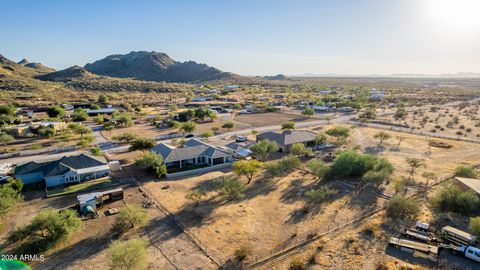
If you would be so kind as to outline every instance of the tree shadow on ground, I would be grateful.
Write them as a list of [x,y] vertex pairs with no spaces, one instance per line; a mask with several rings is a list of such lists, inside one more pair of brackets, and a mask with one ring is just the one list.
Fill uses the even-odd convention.
[[95,255],[108,247],[112,240],[116,239],[118,235],[110,231],[107,233],[99,236],[86,238],[72,245],[62,249],[48,256],[46,260],[38,264],[35,268],[42,269],[50,270],[65,269],[70,266],[77,261],[83,261],[95,256]]
[[[325,213],[324,206],[334,201],[339,200],[346,196],[350,194],[348,191],[342,189],[341,186],[333,184],[322,184],[325,185],[329,185],[333,188],[338,190],[339,192],[324,201],[325,202],[310,205],[305,201],[305,206],[300,208],[296,209],[290,213],[290,216],[286,223],[297,224],[313,216]],[[302,193],[302,196],[298,198],[298,200],[306,200],[305,195],[304,197]]]
[[382,145],[377,145],[375,146],[369,146],[364,148],[365,153],[370,154],[376,155],[385,151],[386,148]]

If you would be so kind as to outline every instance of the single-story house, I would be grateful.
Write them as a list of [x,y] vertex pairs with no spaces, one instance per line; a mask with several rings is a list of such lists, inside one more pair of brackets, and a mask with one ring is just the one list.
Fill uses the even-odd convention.
[[54,121],[48,121],[46,122],[36,122],[28,124],[21,124],[10,128],[11,133],[16,137],[23,137],[27,136],[32,133],[32,129],[33,130],[43,127],[51,128],[57,132],[64,130],[67,126],[65,122],[61,121],[56,122]]
[[98,159],[85,154],[79,154],[81,155],[64,157],[57,160],[37,163],[32,161],[16,167],[14,171],[15,177],[21,180],[25,184],[33,184],[45,182],[46,187],[52,187],[65,184],[76,183],[104,177],[110,174],[110,168],[107,162],[102,161]]
[[197,139],[194,138],[189,140],[181,147],[175,147],[165,143],[160,143],[149,150],[162,156],[164,160],[163,161],[167,168],[167,174],[172,173],[207,167],[214,167],[217,165],[228,164],[233,162],[232,155],[227,151],[215,146],[213,146]]
[[275,142],[278,144],[280,152],[289,152],[290,148],[292,144],[301,143],[308,147],[311,147],[315,145],[315,139],[318,134],[311,131],[305,130],[287,130],[289,131],[284,131],[280,133],[274,132],[267,132],[256,135],[257,142],[267,139]]
[[480,179],[469,178],[459,177],[455,177],[455,181],[457,186],[463,191],[472,191],[479,196],[480,196]]
[[86,111],[89,116],[95,116],[100,114],[111,115],[117,110],[114,108],[101,108],[99,109],[87,109]]

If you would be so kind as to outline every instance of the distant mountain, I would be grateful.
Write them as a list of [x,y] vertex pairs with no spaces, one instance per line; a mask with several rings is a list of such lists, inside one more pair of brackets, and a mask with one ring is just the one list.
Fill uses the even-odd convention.
[[84,68],[79,66],[72,66],[72,67],[62,70],[38,76],[36,78],[41,80],[52,81],[67,81],[75,79],[79,79],[92,78],[97,76],[93,74],[88,71]]
[[288,79],[288,77],[282,74],[278,74],[274,76],[265,76],[262,78],[269,80],[284,80]]
[[103,59],[85,65],[85,69],[95,74],[124,78],[132,78],[140,80],[174,82],[190,82],[220,80],[233,80],[242,77],[231,73],[225,72],[205,64],[200,64],[193,61],[182,62],[178,62],[172,59],[166,53],[154,52],[138,51],[125,54],[110,55]]
[[289,75],[289,77],[367,77],[390,78],[480,78],[480,73],[466,72],[460,72],[458,73],[432,74],[424,74],[408,73],[390,74],[384,75],[386,74],[376,74],[360,75],[342,74],[330,73],[322,74],[308,73],[293,75]]
[[25,59],[23,59],[16,64],[23,65],[29,64],[29,61],[28,60],[24,58]]

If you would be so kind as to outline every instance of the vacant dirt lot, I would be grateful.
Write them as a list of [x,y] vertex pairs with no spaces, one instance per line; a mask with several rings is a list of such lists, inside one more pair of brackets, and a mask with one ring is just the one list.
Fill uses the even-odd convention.
[[[408,176],[408,166],[405,160],[409,157],[416,157],[425,161],[425,167],[419,168],[415,174],[415,179],[422,182],[425,180],[420,176],[424,171],[433,172],[440,177],[450,175],[456,167],[463,164],[473,165],[480,163],[480,144],[469,143],[465,142],[450,140],[433,139],[423,136],[409,134],[390,131],[385,131],[391,135],[391,139],[378,146],[378,140],[374,139],[374,135],[380,131],[378,129],[357,127],[353,130],[350,145],[353,146],[358,145],[364,152],[378,154],[388,159],[396,167],[394,177]],[[445,142],[453,146],[448,149],[429,146],[429,140]],[[397,137],[403,137],[404,139],[401,143],[399,148],[397,148]]]
[[[244,199],[230,201],[220,197],[212,189],[214,179],[225,174],[220,172],[214,172],[199,176],[173,181],[153,181],[143,184],[170,211],[175,214],[185,227],[209,249],[219,261],[225,262],[231,258],[234,251],[242,245],[248,245],[252,247],[256,256],[264,256],[272,249],[303,239],[309,234],[343,223],[359,214],[372,209],[378,204],[383,203],[374,196],[366,192],[353,195],[354,191],[350,188],[342,185],[333,185],[340,192],[331,202],[315,207],[308,212],[304,211],[304,193],[313,188],[317,179],[300,171],[296,171],[283,177],[275,179],[260,177],[247,186]],[[185,193],[194,188],[201,188],[207,191],[207,195],[202,200],[198,206],[185,198]],[[168,185],[168,189],[161,189]]]
[[235,116],[235,121],[247,124],[252,126],[250,127],[257,127],[266,126],[279,125],[286,121],[300,122],[318,120],[318,119],[304,117],[304,116],[294,114],[282,112],[273,112],[271,113],[251,114],[247,114],[239,115]]

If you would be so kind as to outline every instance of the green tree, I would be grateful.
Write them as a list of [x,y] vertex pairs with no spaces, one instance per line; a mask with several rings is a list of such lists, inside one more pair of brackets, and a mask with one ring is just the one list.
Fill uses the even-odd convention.
[[263,161],[267,160],[270,154],[278,151],[279,149],[278,145],[276,142],[266,139],[265,139],[250,147],[250,150],[252,153],[258,160]]
[[191,189],[186,195],[186,197],[187,199],[195,202],[195,207],[198,206],[199,203],[202,197],[206,195],[205,191],[201,189]]
[[388,171],[384,170],[377,171],[373,170],[368,170],[362,177],[362,181],[366,184],[370,184],[374,185],[377,189],[383,184],[389,180],[390,174]]
[[281,128],[282,126],[282,130],[291,130],[295,129],[295,122],[289,121],[285,121],[287,122],[282,123]]
[[294,143],[296,144],[292,144],[290,150],[291,154],[298,156],[302,156],[311,155],[312,153],[312,152],[311,148],[306,148],[304,144],[302,143]]
[[107,250],[107,256],[111,269],[123,269],[127,270],[144,269],[147,267],[147,241],[138,238],[134,238],[126,241],[120,241],[118,240],[111,243]]
[[238,179],[227,176],[223,176],[225,177],[218,178],[215,182],[215,188],[220,195],[226,196],[230,199],[240,199],[244,197],[244,195],[245,185],[240,181]]
[[104,105],[104,106],[107,105],[108,101],[108,97],[107,96],[102,94],[102,95],[99,96],[97,101],[99,102],[97,103]]
[[117,123],[122,126],[126,127],[133,126],[134,124],[133,120],[132,120],[131,116],[126,113],[122,113],[124,114],[119,115]]
[[460,165],[455,170],[454,175],[458,177],[472,178],[476,178],[478,174],[479,174],[477,169],[474,169],[476,168],[472,166]]
[[410,158],[406,158],[406,162],[409,167],[408,173],[409,171],[409,177],[412,179],[414,179],[414,175],[417,169],[425,166],[425,164],[424,160],[412,157],[408,157]]
[[90,150],[91,154],[95,156],[101,156],[102,154],[102,150],[98,147],[92,147]]
[[318,146],[318,145],[322,145],[327,143],[327,139],[326,135],[322,133],[322,134],[317,135],[315,138],[315,148],[319,147]]
[[185,132],[190,133],[195,131],[197,127],[197,125],[196,123],[192,121],[190,121],[183,123],[181,126],[181,130],[183,130]]
[[408,198],[404,196],[400,195],[395,195],[389,200],[385,202],[387,216],[396,219],[415,219],[418,214],[420,210],[420,203],[414,198]]
[[132,151],[141,151],[145,153],[148,150],[152,148],[156,145],[156,141],[152,139],[146,138],[137,138],[132,142],[130,147],[129,150]]
[[103,130],[108,131],[110,135],[111,133],[111,131],[114,130],[115,126],[112,122],[106,122],[108,123],[104,123],[103,126]]
[[375,136],[373,137],[379,141],[378,146],[381,146],[383,143],[384,142],[390,139],[391,137],[392,136],[388,133],[384,131],[380,131],[374,135]]
[[437,180],[438,178],[436,174],[432,172],[425,172],[422,174],[422,178],[423,177],[427,180],[425,184],[425,191],[427,191],[429,187],[429,183],[432,181]]
[[310,107],[306,107],[302,112],[302,114],[308,117],[312,116],[313,114],[314,116],[314,109]]
[[0,217],[4,215],[12,209],[15,205],[16,204],[23,201],[23,197],[20,192],[19,189],[23,188],[23,184],[21,188],[19,187],[21,186],[14,184],[16,183],[7,183],[9,184],[0,185]]
[[235,126],[233,122],[230,121],[225,123],[222,125],[222,128],[224,128],[228,130],[228,131],[232,129]]
[[476,216],[478,217],[471,217],[469,223],[469,229],[474,235],[479,236],[480,236],[480,216]]
[[112,139],[121,142],[126,143],[130,143],[134,141],[139,138],[135,133],[131,132],[126,132],[122,134],[117,136],[113,136]]
[[54,136],[55,134],[55,130],[53,128],[45,127],[40,127],[37,132],[40,137],[45,138],[50,138]]
[[155,152],[151,152],[149,151],[144,155],[140,158],[135,161],[136,165],[143,169],[146,169],[150,171],[156,173],[157,177],[161,177],[167,172],[165,164],[163,164],[163,157]]
[[240,160],[242,161],[238,161],[233,164],[233,172],[239,176],[245,176],[247,179],[247,185],[249,184],[255,175],[259,172],[262,167],[262,162],[260,162],[256,160]]
[[60,211],[56,209],[43,209],[33,219],[30,224],[20,228],[10,233],[7,237],[8,243],[14,243],[21,242],[26,245],[31,249],[27,251],[36,254],[36,253],[43,252],[67,240],[70,236],[81,228],[82,222],[75,211],[67,209]]
[[4,105],[0,105],[0,115],[6,115],[13,116],[15,114],[16,110],[15,106],[11,104],[6,104]]
[[0,136],[0,144],[4,147],[6,147],[8,143],[13,142],[15,140],[13,136],[10,135],[5,133],[1,133]]
[[202,121],[206,119],[207,117],[212,119],[216,118],[216,113],[207,107],[206,106],[202,106],[197,108],[194,110],[194,116],[202,120]]
[[92,110],[96,110],[100,109],[100,106],[96,104],[91,104],[90,109]]
[[55,118],[64,116],[66,112],[64,111],[66,110],[61,107],[57,106],[53,106],[55,107],[49,107],[47,110],[47,115],[51,118]]
[[78,122],[85,121],[88,117],[87,111],[84,109],[79,108],[75,109],[72,115],[72,117],[73,121]]
[[213,136],[214,135],[212,131],[207,131],[203,133],[202,132],[201,137],[209,139],[207,138],[209,138]]
[[94,119],[95,123],[99,124],[99,125],[104,123],[105,121],[105,116],[101,114],[97,115]]
[[478,209],[479,205],[479,198],[474,192],[470,191],[462,192],[457,185],[450,183],[446,183],[439,189],[431,199],[431,203],[436,210],[447,212],[460,213],[466,215],[473,213]]
[[123,231],[137,227],[142,226],[146,224],[148,220],[148,215],[147,211],[140,207],[136,205],[126,204],[120,211],[116,218],[114,226],[116,230]]

